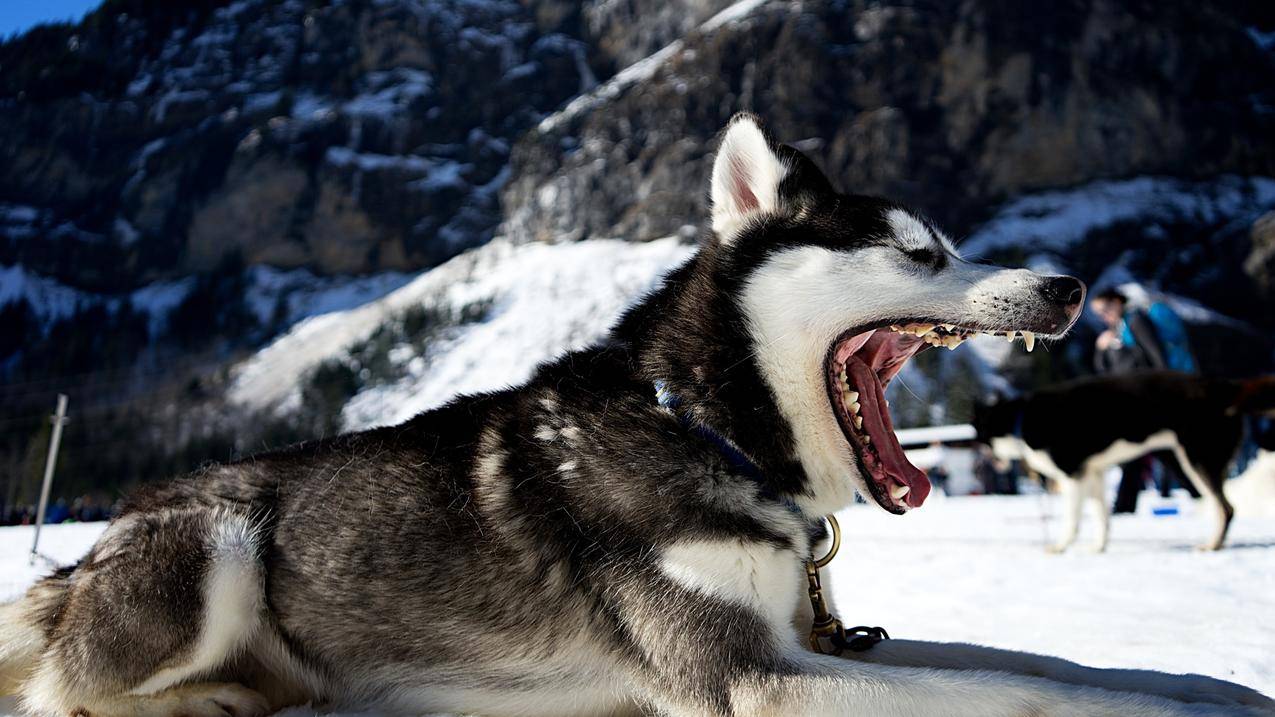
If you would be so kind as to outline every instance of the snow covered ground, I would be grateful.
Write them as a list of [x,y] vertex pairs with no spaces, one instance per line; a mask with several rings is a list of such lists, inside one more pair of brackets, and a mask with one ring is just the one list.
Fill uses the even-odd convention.
[[[883,625],[896,637],[944,641],[965,641],[1056,655],[1096,666],[1149,668],[1175,672],[1191,671],[1238,682],[1275,695],[1275,519],[1238,513],[1225,551],[1201,554],[1192,547],[1208,531],[1209,521],[1183,493],[1173,499],[1181,509],[1179,516],[1152,516],[1157,501],[1144,493],[1139,514],[1114,518],[1109,552],[1096,555],[1079,550],[1060,556],[1045,554],[1046,534],[1057,530],[1055,499],[1046,495],[947,498],[936,494],[923,509],[902,517],[888,515],[870,506],[854,506],[840,515],[846,543],[832,565],[830,582],[840,617],[848,624]],[[27,565],[31,528],[0,528],[0,600],[15,597],[48,567]],[[87,549],[105,524],[56,525],[46,529],[42,551],[61,562],[71,561]],[[291,710],[288,717],[313,714],[313,710]],[[0,701],[0,714],[12,709],[12,702]],[[1081,537],[1082,546],[1093,526],[1087,523]]]

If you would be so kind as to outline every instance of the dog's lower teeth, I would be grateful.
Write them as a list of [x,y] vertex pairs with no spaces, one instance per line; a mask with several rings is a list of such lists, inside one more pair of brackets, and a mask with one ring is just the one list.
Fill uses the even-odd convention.
[[855,414],[852,418],[856,429],[862,429],[863,419],[861,415]]
[[855,403],[859,400],[859,392],[851,390],[846,392],[845,391],[845,395],[850,402]]
[[906,496],[910,491],[910,486],[899,484],[895,484],[891,490],[891,496],[896,500],[900,500]]

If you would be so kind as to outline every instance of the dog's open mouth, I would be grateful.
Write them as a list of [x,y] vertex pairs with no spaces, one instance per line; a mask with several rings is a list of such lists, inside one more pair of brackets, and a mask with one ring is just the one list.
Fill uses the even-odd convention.
[[[828,390],[834,413],[847,440],[857,455],[868,478],[866,482],[873,498],[886,510],[899,514],[923,504],[931,488],[927,475],[908,460],[895,434],[884,393],[885,388],[908,360],[929,346],[942,346],[953,349],[979,331],[946,324],[912,322],[892,325],[844,335],[831,346],[826,364]],[[1022,330],[1022,340],[1029,351],[1035,346],[1035,334]],[[999,332],[1013,342],[1017,332]]]

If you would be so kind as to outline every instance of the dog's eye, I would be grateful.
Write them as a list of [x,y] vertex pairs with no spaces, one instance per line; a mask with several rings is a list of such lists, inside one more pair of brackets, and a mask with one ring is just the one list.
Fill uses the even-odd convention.
[[936,271],[941,270],[946,264],[946,256],[944,252],[929,248],[915,248],[913,249],[902,249],[903,253],[911,261],[929,268]]

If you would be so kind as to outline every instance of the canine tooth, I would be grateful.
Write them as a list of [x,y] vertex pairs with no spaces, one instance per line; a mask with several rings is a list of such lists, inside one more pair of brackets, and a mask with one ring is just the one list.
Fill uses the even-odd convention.
[[1007,331],[1006,336],[1007,340],[1012,343],[1015,338],[1015,331]]
[[955,328],[955,325],[951,324],[941,324],[942,327],[946,330],[950,332],[951,331]]
[[910,491],[910,487],[906,485],[896,484],[891,489],[891,496],[896,500],[900,500],[906,496]]
[[1024,330],[1022,331],[1022,335],[1027,351],[1030,352],[1033,350],[1035,342],[1035,337],[1033,332]]

